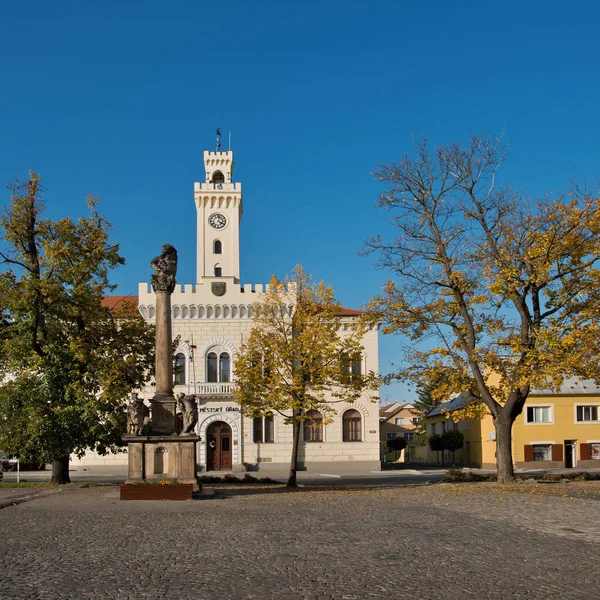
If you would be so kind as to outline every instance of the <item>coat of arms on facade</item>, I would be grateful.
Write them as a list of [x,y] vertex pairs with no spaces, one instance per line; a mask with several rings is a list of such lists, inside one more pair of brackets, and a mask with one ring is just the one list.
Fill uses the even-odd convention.
[[222,296],[225,294],[226,290],[226,283],[222,282],[212,282],[211,285],[211,289],[214,295],[218,296]]

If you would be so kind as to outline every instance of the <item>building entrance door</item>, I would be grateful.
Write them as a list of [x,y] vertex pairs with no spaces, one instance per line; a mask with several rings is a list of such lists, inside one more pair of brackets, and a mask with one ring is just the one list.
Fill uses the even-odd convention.
[[565,464],[565,468],[571,468],[575,467],[576,460],[575,456],[576,440],[564,440]]
[[230,426],[226,423],[218,421],[213,423],[208,427],[206,435],[207,441],[206,455],[207,457],[206,465],[207,471],[222,470],[232,470],[232,432]]

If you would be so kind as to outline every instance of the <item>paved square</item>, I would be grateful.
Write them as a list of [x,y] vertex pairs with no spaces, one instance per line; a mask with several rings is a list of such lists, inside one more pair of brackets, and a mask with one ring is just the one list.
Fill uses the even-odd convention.
[[188,502],[121,502],[114,486],[71,487],[0,510],[0,597],[5,600],[21,598],[217,599],[324,598],[346,599],[381,598],[492,598],[496,599],[600,598],[600,484],[584,482],[547,485],[525,483],[506,491],[494,485],[471,484],[356,490],[307,490],[287,494],[277,487],[230,488],[220,499]]

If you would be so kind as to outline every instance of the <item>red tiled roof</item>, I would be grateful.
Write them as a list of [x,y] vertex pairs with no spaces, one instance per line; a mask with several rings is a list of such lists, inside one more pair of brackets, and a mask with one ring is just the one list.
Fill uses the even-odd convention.
[[102,300],[102,306],[113,310],[118,307],[125,305],[130,305],[137,308],[138,302],[138,297],[133,295],[113,295],[109,296],[105,296]]

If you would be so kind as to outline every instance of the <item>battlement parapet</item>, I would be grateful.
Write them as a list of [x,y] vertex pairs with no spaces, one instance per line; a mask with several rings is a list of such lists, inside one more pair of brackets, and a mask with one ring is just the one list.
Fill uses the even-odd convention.
[[[270,289],[270,284],[239,284],[231,280],[225,281],[221,278],[217,281],[208,280],[197,284],[177,284],[171,296],[172,319],[233,318],[251,318],[254,305],[261,301],[261,296]],[[148,320],[153,320],[155,316],[156,304],[156,295],[147,282],[140,282],[138,286],[138,307],[143,317]],[[225,283],[225,292],[221,293],[221,289],[214,288],[213,283]],[[291,293],[294,284],[289,284],[285,289]]]
[[204,150],[204,161],[211,160],[233,160],[233,151],[230,150],[226,151],[212,151]]

